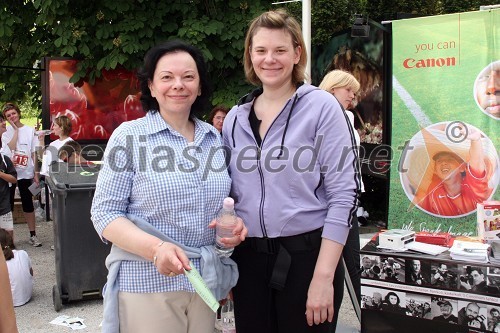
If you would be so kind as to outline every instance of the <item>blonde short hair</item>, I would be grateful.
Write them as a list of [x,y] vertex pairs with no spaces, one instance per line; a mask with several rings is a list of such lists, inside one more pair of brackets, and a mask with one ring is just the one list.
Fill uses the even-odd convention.
[[62,132],[65,136],[69,136],[72,130],[72,125],[71,121],[67,116],[63,115],[59,116],[60,117],[55,118],[53,122],[55,123],[61,128]]
[[360,88],[360,84],[356,78],[351,74],[347,72],[340,70],[333,70],[326,74],[319,86],[319,88],[332,93],[332,89],[339,88],[347,87],[352,89],[354,93],[358,92]]
[[256,74],[253,67],[250,56],[250,52],[253,38],[259,28],[265,28],[269,29],[282,30],[290,34],[294,48],[299,47],[301,48],[301,56],[299,61],[294,67],[292,73],[292,83],[295,85],[305,80],[305,72],[307,61],[307,52],[302,33],[301,28],[299,23],[283,9],[277,9],[279,10],[265,12],[251,21],[245,40],[244,63],[244,68],[246,77],[249,82],[259,87],[262,83]]

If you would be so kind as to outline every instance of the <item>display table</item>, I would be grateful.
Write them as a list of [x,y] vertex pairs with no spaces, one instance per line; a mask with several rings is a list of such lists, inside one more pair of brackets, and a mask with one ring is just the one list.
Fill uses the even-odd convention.
[[361,249],[362,279],[362,320],[361,327],[363,333],[394,332],[414,333],[481,332],[500,331],[500,267],[484,263],[469,262],[452,260],[447,251],[437,256],[426,255],[411,251],[399,252],[377,249],[378,239],[377,235]]

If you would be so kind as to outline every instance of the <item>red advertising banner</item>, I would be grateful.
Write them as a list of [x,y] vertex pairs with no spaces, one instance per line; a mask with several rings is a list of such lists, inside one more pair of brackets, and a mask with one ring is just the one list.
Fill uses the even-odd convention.
[[[144,115],[140,101],[140,91],[135,73],[124,69],[103,70],[101,78],[96,79],[93,85],[85,81],[74,84],[70,83],[70,79],[77,70],[78,60],[70,59],[57,59],[45,58],[44,91],[43,128],[50,128],[53,120],[60,115],[68,116],[71,120],[73,129],[70,135],[74,140],[88,142],[105,142],[110,136],[116,127],[125,121],[136,119]],[[52,140],[57,138],[51,136]]]

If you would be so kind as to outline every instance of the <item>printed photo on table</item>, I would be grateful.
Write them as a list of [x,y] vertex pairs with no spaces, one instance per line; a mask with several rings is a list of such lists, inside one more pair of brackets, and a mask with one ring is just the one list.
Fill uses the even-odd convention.
[[406,315],[413,317],[421,318],[426,319],[432,319],[431,302],[431,297],[430,295],[410,293],[406,293]]

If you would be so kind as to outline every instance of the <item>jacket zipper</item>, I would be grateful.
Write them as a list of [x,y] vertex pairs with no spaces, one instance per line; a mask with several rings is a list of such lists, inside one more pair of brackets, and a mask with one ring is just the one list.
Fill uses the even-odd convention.
[[[261,230],[263,234],[263,237],[267,237],[267,231],[264,222],[264,218],[263,209],[265,198],[265,186],[263,173],[261,165],[261,147],[257,146],[257,165],[260,177],[261,189],[261,199],[259,207],[259,218],[260,222]],[[262,147],[262,143],[261,141],[261,145]]]
[[257,143],[254,137],[257,149],[257,165],[259,173],[261,180],[261,199],[259,209],[259,216],[261,229],[263,236],[267,238],[267,232],[264,221],[264,212],[265,190],[265,186],[264,177],[261,165],[261,147],[263,147],[265,139],[270,131],[274,124],[281,114],[286,108],[291,99],[290,98],[280,112],[275,118],[269,127],[265,135],[262,139],[260,147],[257,144]]

